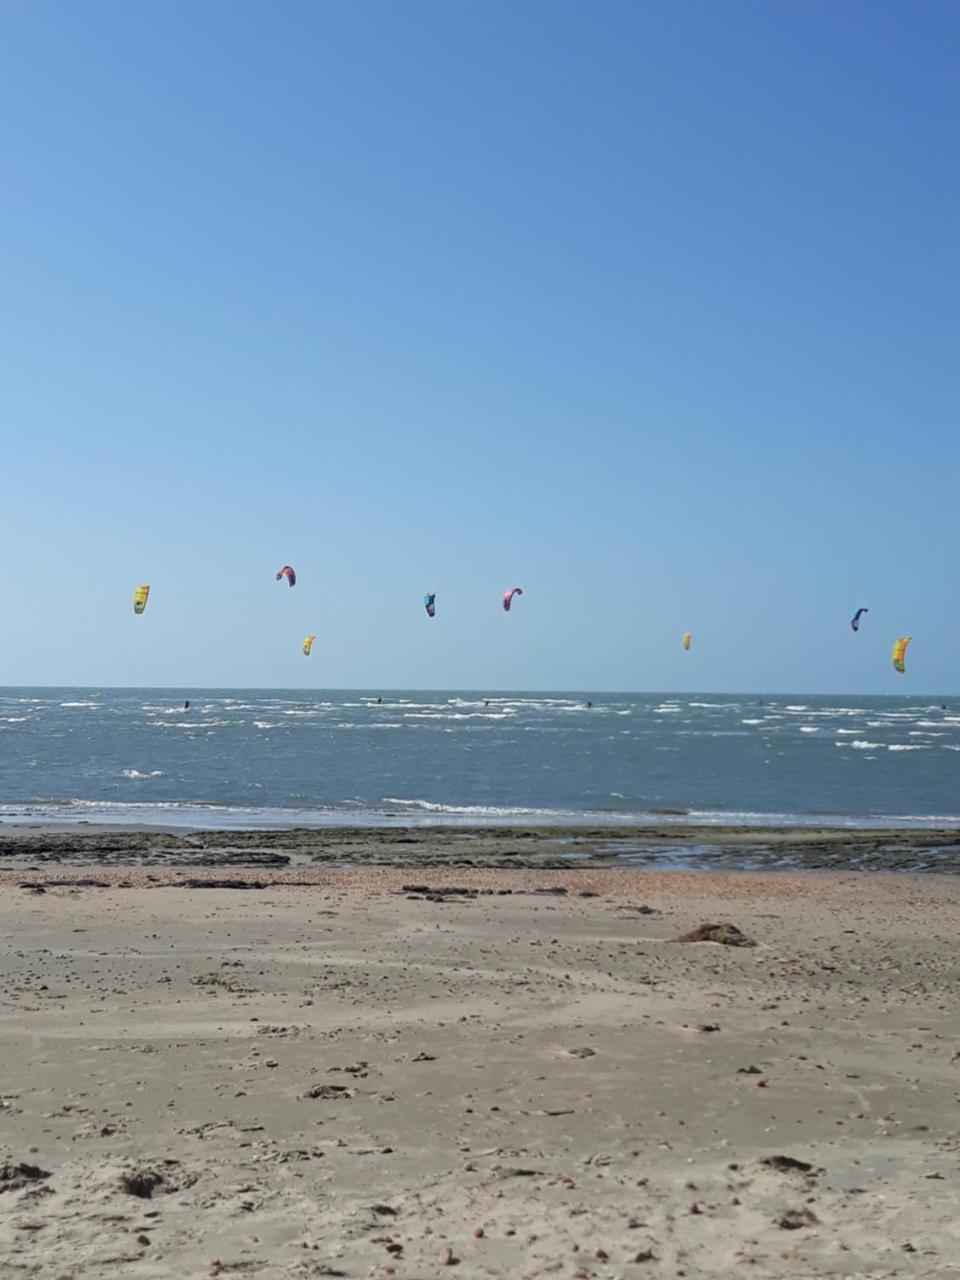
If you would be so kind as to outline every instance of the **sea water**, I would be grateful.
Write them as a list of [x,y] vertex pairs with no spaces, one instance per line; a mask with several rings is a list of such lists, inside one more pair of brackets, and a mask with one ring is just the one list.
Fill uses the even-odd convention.
[[724,823],[936,826],[960,823],[960,703],[926,698],[479,692],[9,688],[0,690],[0,822],[83,821],[219,828],[304,825]]

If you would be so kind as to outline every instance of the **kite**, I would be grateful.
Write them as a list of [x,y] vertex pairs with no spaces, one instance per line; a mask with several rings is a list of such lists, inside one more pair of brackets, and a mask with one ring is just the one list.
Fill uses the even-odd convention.
[[150,590],[149,585],[141,585],[135,588],[133,600],[134,613],[138,615],[143,614],[146,606]]
[[860,608],[859,607],[850,622],[851,629],[856,633],[859,629],[861,616],[865,613],[869,611],[865,606]]
[[435,593],[429,592],[424,595],[423,602],[428,617],[433,618],[435,615],[436,610],[435,603]]
[[503,596],[503,607],[505,611],[510,611],[514,596],[523,594],[521,587],[515,587],[506,591]]
[[303,642],[302,650],[305,656],[309,656],[316,635],[311,634],[306,636]]
[[296,585],[296,573],[292,566],[288,565],[284,565],[276,574],[276,580],[279,581],[284,577],[286,577],[291,588]]
[[684,633],[682,640],[684,650],[689,650],[691,646],[692,633]]
[[893,647],[892,656],[893,666],[898,673],[905,674],[905,658],[906,650],[912,638],[911,636],[899,637],[895,642]]

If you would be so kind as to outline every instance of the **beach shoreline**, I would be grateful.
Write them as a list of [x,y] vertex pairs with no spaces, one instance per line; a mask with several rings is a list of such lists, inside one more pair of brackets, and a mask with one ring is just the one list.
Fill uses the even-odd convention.
[[384,828],[352,827],[216,830],[44,824],[0,827],[0,871],[55,865],[242,867],[297,869],[350,866],[551,868],[557,870],[617,866],[640,870],[851,871],[858,870],[949,874],[960,870],[960,829],[761,826],[683,826],[673,823],[623,826],[401,827]]

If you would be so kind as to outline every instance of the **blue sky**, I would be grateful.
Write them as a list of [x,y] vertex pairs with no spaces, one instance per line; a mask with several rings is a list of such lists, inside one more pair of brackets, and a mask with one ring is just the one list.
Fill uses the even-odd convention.
[[[960,354],[959,7],[952,3],[821,2],[477,3],[44,3],[8,5],[0,54],[0,201],[1,683],[949,692],[960,690],[957,568]],[[908,678],[891,672],[890,644],[913,632]],[[141,580],[153,586],[147,615],[133,618],[130,593]],[[526,592],[508,618],[498,598],[516,583]],[[272,579],[286,561],[301,575],[293,592]],[[872,609],[855,639],[847,620],[859,604]],[[421,610],[425,589],[439,593],[434,623]],[[299,652],[306,631],[319,635],[311,659]]]

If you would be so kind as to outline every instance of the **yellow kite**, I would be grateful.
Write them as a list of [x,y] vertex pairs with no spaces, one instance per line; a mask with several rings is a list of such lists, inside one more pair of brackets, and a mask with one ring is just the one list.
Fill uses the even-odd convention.
[[133,600],[133,605],[135,614],[139,615],[143,613],[146,607],[150,589],[149,585],[140,585],[135,588]]
[[899,637],[895,642],[893,647],[892,656],[893,665],[896,671],[901,674],[905,673],[905,658],[906,650],[912,638],[911,636]]
[[311,651],[313,643],[315,639],[315,635],[309,634],[304,640],[302,648],[304,655],[309,655]]
[[684,633],[682,640],[683,646],[685,650],[689,650],[691,646],[692,633]]

